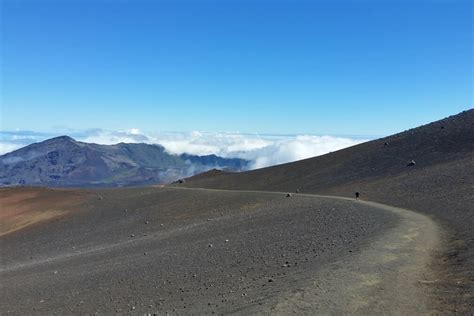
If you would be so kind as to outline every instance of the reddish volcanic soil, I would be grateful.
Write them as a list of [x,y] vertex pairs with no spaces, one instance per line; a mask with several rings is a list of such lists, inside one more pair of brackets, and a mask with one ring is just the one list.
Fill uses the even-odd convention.
[[[85,190],[79,189],[14,188],[0,189],[0,313],[5,314],[76,314],[109,313],[143,314],[152,313],[191,314],[264,313],[287,314],[429,314],[472,313],[474,298],[474,130],[474,109],[449,118],[382,139],[369,142],[326,155],[296,162],[238,174],[211,171],[169,186]],[[356,190],[361,193],[361,201],[351,198]],[[417,164],[407,165],[413,159]]]
[[0,236],[8,234],[25,227],[43,222],[52,220],[57,217],[64,216],[73,210],[77,210],[79,205],[84,202],[88,194],[84,191],[79,191],[59,189],[54,190],[39,188],[5,188],[0,190]]

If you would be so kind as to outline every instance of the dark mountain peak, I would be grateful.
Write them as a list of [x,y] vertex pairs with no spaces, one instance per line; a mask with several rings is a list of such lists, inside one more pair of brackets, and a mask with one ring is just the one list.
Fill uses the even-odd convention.
[[192,156],[188,159],[168,153],[163,146],[155,144],[137,143],[120,143],[112,145],[91,144],[77,141],[68,136],[60,136],[38,143],[32,144],[0,157],[0,186],[11,185],[82,186],[121,186],[169,182],[217,167],[234,171],[242,170],[247,162],[240,159],[227,159],[215,156],[201,158],[197,156]]
[[56,143],[60,144],[65,143],[78,143],[74,139],[66,135],[61,135],[63,136],[54,137],[43,142],[46,143]]

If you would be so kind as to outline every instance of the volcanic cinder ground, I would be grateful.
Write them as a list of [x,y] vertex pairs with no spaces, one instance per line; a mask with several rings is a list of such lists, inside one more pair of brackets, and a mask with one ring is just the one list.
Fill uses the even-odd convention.
[[[369,253],[373,241],[378,240],[387,245],[383,235],[398,228],[405,217],[390,211],[381,211],[380,207],[356,201],[300,195],[287,198],[284,193],[240,192],[171,188],[139,188],[83,192],[84,205],[73,207],[71,211],[34,224],[28,228],[3,236],[0,241],[2,251],[1,286],[2,293],[1,304],[3,312],[26,313],[46,313],[145,312],[206,313],[257,312],[299,310],[295,290],[314,292],[314,283],[323,270],[337,271],[336,263],[352,262],[358,273],[328,284],[320,283],[334,292],[326,298],[326,305],[310,306],[308,312],[320,308],[327,310],[343,302],[338,308],[350,311],[356,303],[341,298],[342,294],[337,288],[348,286],[344,279],[355,278],[367,282],[379,282],[383,279],[375,267],[368,267],[355,259],[359,253]],[[371,264],[386,262],[401,270],[406,264],[399,258],[385,254],[370,260]],[[63,196],[69,198],[71,191],[59,190],[39,190],[38,195]],[[429,296],[421,295],[415,309],[424,311],[429,304]],[[15,189],[15,193],[30,197],[34,189]],[[363,295],[356,304],[368,304],[369,295]],[[326,272],[322,278],[338,277]],[[409,300],[401,297],[399,303],[408,304]],[[3,190],[2,197],[9,194],[8,190]],[[390,239],[391,246],[396,247],[394,239]]]
[[[189,179],[185,183],[153,187],[93,190],[79,189],[10,188],[0,189],[0,252],[0,309],[3,314],[131,313],[186,314],[238,313],[313,314],[380,314],[473,313],[473,244],[474,114],[472,110],[450,118],[393,136],[304,161],[238,174],[212,172]],[[355,191],[361,192],[361,201],[351,197]],[[417,161],[415,166],[406,165],[411,160]]]

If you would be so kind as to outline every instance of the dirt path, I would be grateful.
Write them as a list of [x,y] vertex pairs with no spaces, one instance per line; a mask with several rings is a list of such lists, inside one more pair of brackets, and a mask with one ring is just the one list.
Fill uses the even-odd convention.
[[[334,199],[352,201],[374,207],[397,215],[401,220],[399,224],[361,251],[340,261],[335,262],[324,268],[312,279],[312,286],[299,289],[282,297],[282,301],[272,308],[272,313],[285,315],[290,314],[357,314],[361,315],[376,314],[396,314],[400,315],[427,314],[433,312],[433,297],[431,284],[436,282],[436,277],[430,267],[433,253],[440,248],[441,231],[437,224],[427,216],[408,210],[378,203],[360,200],[356,201],[344,197],[328,196]],[[298,194],[302,196],[327,197],[309,194]]]
[[285,199],[286,193],[270,192],[163,188],[159,189],[139,189],[103,192],[103,199],[92,200],[88,210],[84,210],[59,222],[52,222],[0,238],[2,253],[0,272],[0,312],[48,314],[52,312],[88,314],[118,312],[189,314],[236,314],[427,314],[434,308],[430,301],[433,277],[430,268],[431,252],[438,247],[440,230],[432,220],[417,213],[380,204],[342,198],[299,194]]
[[437,225],[429,218],[421,214],[399,208],[372,202],[358,201],[362,203],[377,207],[382,210],[394,213],[402,218],[400,224],[389,231],[383,236],[361,252],[342,261],[335,262],[322,270],[314,277],[312,286],[292,293],[274,308],[273,312],[280,314],[296,313],[301,314],[328,313],[335,314],[357,314],[361,315],[378,314],[416,315],[433,313],[432,289],[429,285],[436,281],[430,266],[433,252],[440,246],[440,231]]

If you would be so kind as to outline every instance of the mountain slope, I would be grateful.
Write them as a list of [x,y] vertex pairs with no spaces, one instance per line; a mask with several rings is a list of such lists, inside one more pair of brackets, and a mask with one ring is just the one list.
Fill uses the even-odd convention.
[[[474,309],[474,232],[471,228],[474,224],[474,109],[450,117],[388,137],[368,142],[321,156],[295,162],[237,174],[217,173],[196,176],[187,180],[184,186],[223,189],[264,190],[269,191],[286,191],[293,192],[298,189],[304,193],[311,193],[352,197],[356,191],[360,192],[361,198],[423,212],[432,216],[439,221],[448,234],[447,249],[439,263],[444,276],[441,288],[446,287],[448,291],[459,291],[457,301],[451,304]],[[465,302],[471,302],[468,307]]]
[[158,145],[121,143],[114,145],[104,145],[83,143],[66,136],[61,136],[28,146],[0,157],[0,185],[32,185],[55,186],[121,186],[160,183],[168,182],[216,167],[214,162],[218,162],[220,167],[232,170],[239,171],[246,166],[247,161],[239,159],[226,159],[218,157],[214,160],[204,157],[187,155],[185,158],[175,155],[168,154],[162,146]]
[[[440,163],[445,163],[460,159],[471,157],[474,150],[474,109],[455,116],[384,138],[368,142],[321,156],[304,160],[236,174],[223,174],[216,177],[200,177],[199,180],[192,179],[187,185],[219,188],[292,191],[298,188],[308,192],[319,192],[350,183],[357,183],[363,180],[376,179],[408,173]],[[412,160],[416,161],[414,166],[407,166]]]

